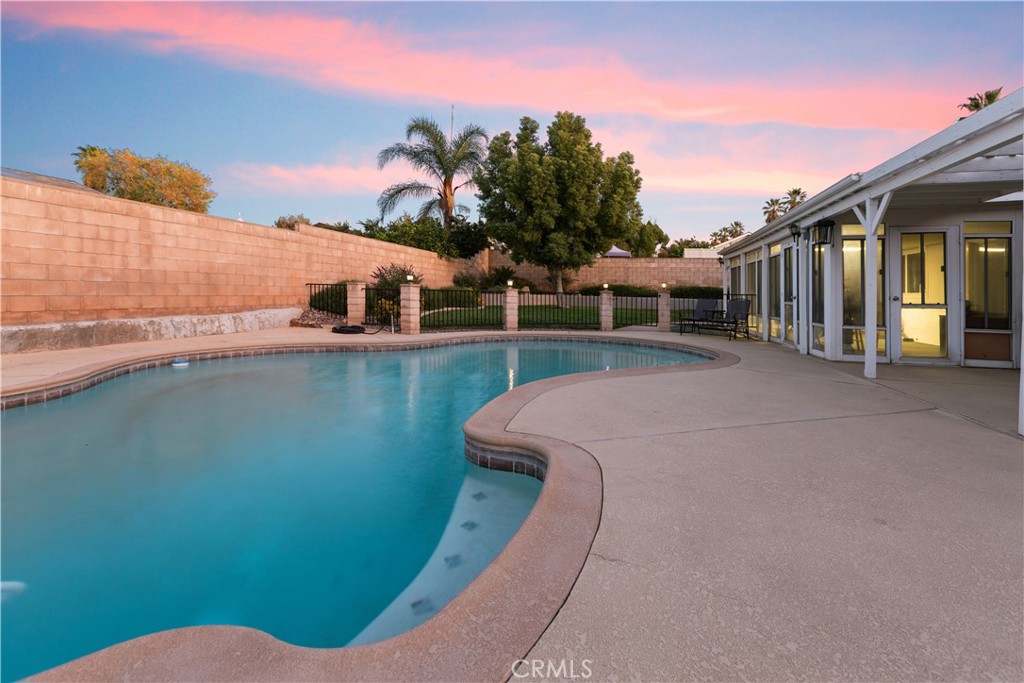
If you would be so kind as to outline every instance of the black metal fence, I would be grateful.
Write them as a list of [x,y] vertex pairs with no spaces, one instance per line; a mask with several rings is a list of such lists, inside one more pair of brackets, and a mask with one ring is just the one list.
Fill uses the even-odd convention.
[[644,326],[657,326],[658,320],[658,295],[652,296],[615,296],[613,302],[613,328],[637,325]]
[[386,288],[366,287],[365,292],[366,296],[365,303],[364,324],[386,326],[390,325],[395,329],[400,328],[401,292],[400,288]]
[[311,310],[326,312],[342,316],[347,316],[347,285],[343,282],[333,284],[315,283],[307,283],[308,297],[308,305]]
[[519,298],[518,323],[519,329],[600,329],[600,311],[599,296],[573,293],[524,293]]
[[[503,325],[504,291],[482,292],[468,289],[452,288],[436,289],[422,288],[420,292],[421,328],[425,331],[452,329],[500,329]],[[523,292],[519,295],[518,324],[519,329],[600,329],[600,296],[575,293]],[[366,287],[364,320],[350,323],[400,327],[401,292],[399,288]],[[613,328],[636,326],[657,326],[659,297],[638,295],[634,296],[615,296],[613,300]],[[344,316],[348,314],[347,287],[344,282],[332,283],[307,283],[309,308]],[[673,295],[670,299],[670,318],[673,330],[680,330],[680,321],[693,318],[699,297]],[[727,300],[746,299],[751,301],[750,326],[752,332],[759,330],[755,294],[727,293],[715,297],[718,309],[725,310]]]
[[480,292],[468,289],[433,289],[423,288],[420,292],[421,313],[420,322],[421,329],[426,331],[444,329],[494,329],[501,328],[503,324],[503,311],[504,291]]

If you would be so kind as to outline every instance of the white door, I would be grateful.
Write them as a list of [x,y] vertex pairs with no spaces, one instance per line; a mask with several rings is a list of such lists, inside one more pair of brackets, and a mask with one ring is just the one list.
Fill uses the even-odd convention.
[[940,363],[960,360],[958,310],[955,303],[957,287],[956,270],[957,237],[955,228],[894,229],[889,239],[890,272],[897,276],[889,279],[890,301],[890,331],[888,338],[892,358],[899,361]]

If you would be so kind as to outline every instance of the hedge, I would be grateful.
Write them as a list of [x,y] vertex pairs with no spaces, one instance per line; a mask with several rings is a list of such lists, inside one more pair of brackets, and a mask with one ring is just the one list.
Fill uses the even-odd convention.
[[722,287],[687,285],[679,285],[671,288],[670,293],[671,297],[676,298],[709,299],[721,299],[724,293]]
[[[613,292],[615,296],[652,297],[658,296],[659,293],[657,289],[650,287],[625,284],[608,284],[608,290]],[[580,289],[579,293],[585,295],[599,295],[605,288],[601,285],[591,285]]]

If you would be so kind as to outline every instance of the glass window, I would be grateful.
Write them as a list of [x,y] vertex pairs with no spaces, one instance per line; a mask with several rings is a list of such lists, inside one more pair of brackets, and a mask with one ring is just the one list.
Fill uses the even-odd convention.
[[[866,333],[863,328],[853,328],[851,329],[843,329],[843,351],[844,355],[863,355],[865,351],[865,343]],[[876,351],[878,355],[884,356],[886,352],[885,348],[886,344],[886,330],[880,328],[877,332],[877,342]]]
[[792,301],[793,297],[793,249],[789,248],[783,251],[783,297],[786,302]]
[[817,323],[824,323],[824,308],[824,245],[813,245],[812,258],[812,322]]
[[964,267],[965,289],[965,328],[973,329],[1010,330],[1010,298],[1011,290],[1010,267],[1010,238],[982,238],[972,237],[965,239],[965,263]]
[[909,233],[902,235],[903,284],[903,303],[911,305],[945,305],[946,288],[945,277],[945,233]]
[[963,227],[964,233],[968,235],[986,234],[997,235],[1009,235],[1012,231],[1012,223],[1009,221],[973,221],[971,222],[964,222]]
[[780,256],[776,254],[769,257],[769,271],[768,275],[769,281],[769,316],[778,318],[781,314],[780,267]]
[[[843,325],[852,326],[865,326],[865,305],[863,295],[865,288],[865,255],[866,239],[843,239]],[[876,249],[876,262],[878,269],[876,288],[877,298],[877,324],[884,328],[886,319],[884,261],[884,240],[879,238]]]
[[824,332],[824,325],[812,324],[812,348],[816,350],[824,350],[825,337]]
[[[842,236],[866,236],[866,230],[861,224],[843,224],[841,227],[841,232]],[[880,237],[885,234],[885,223],[879,225],[877,233]]]
[[730,268],[730,289],[731,293],[742,293],[741,284],[741,279],[742,269],[739,265]]

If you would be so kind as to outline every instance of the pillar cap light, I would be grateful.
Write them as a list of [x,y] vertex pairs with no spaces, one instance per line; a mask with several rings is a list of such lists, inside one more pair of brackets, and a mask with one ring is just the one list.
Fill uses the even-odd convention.
[[510,280],[507,280],[507,285],[510,289],[511,288],[514,286],[514,282],[512,279],[508,279]]
[[603,289],[607,290],[609,286],[608,283],[603,283],[602,288],[603,286]]
[[667,283],[666,282],[662,282],[661,284],[661,288],[664,289],[668,288],[667,287]]
[[406,280],[411,283],[414,279],[414,277],[411,273],[406,276]]

